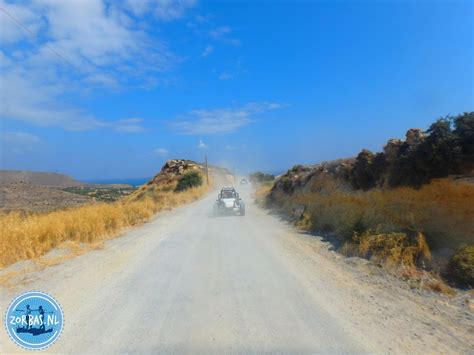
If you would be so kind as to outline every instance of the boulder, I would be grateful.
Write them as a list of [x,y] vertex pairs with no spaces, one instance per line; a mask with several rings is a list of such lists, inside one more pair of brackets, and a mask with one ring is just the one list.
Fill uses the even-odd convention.
[[391,162],[395,161],[399,154],[400,149],[404,144],[404,142],[399,139],[390,139],[387,143],[383,148],[386,161],[390,163]]
[[174,180],[178,177],[185,174],[189,171],[196,170],[200,170],[204,169],[202,166],[195,162],[188,160],[177,159],[167,160],[163,166],[160,172],[153,179],[149,184],[153,183],[157,184],[163,182],[170,182]]
[[296,220],[300,220],[301,219],[303,215],[306,210],[306,205],[302,204],[299,204],[295,206],[292,211],[292,217],[296,219]]

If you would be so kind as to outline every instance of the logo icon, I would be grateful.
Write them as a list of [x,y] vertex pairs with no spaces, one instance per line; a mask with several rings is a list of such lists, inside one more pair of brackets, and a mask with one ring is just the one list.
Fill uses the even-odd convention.
[[36,350],[40,350],[48,347],[58,339],[63,328],[63,313],[57,301],[49,295],[41,292],[33,291],[24,293],[15,298],[7,309],[5,320],[5,326],[10,337],[16,344],[27,349]]

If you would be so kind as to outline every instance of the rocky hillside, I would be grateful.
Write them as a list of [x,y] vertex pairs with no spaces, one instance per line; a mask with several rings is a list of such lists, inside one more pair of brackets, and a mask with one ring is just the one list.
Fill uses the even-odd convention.
[[384,147],[382,152],[374,153],[368,150],[364,149],[354,158],[345,159],[308,166],[296,165],[276,181],[274,191],[279,190],[286,193],[303,188],[312,181],[329,177],[335,180],[339,185],[356,190],[367,190],[377,187],[393,188],[399,186],[408,186],[418,188],[434,179],[449,177],[474,182],[474,112],[451,117],[440,119],[433,123],[427,131],[414,128],[407,130],[405,140],[397,139],[390,139]]
[[[147,183],[139,188],[135,193],[130,196],[131,199],[141,199],[145,197],[151,197],[156,196],[163,192],[174,190],[177,184],[179,179],[188,173],[193,171],[198,172],[206,184],[205,169],[205,165],[194,161],[181,159],[174,159],[166,161],[159,173],[158,173]],[[233,176],[227,169],[209,165],[208,167],[210,183],[213,185],[220,185],[232,182]]]
[[[316,186],[318,181],[320,182],[328,179],[332,180],[341,188],[350,190],[354,190],[359,188],[375,187],[375,182],[372,187],[367,181],[378,179],[379,186],[387,185],[389,172],[401,154],[407,152],[414,151],[419,144],[425,140],[426,133],[420,129],[409,129],[406,134],[406,140],[396,139],[390,139],[384,147],[384,152],[375,154],[365,149],[361,151],[357,157],[341,159],[312,165],[295,165],[284,174],[279,177],[275,182],[272,192],[280,191],[286,193],[292,193],[296,191],[310,191],[310,186]],[[385,166],[385,171],[377,174],[371,174],[362,170],[361,165],[366,165],[367,169],[378,170],[382,170],[381,166]]]
[[[334,236],[346,254],[363,256],[390,265],[418,266],[446,276],[448,280],[474,286],[474,173],[474,113],[466,113],[455,117],[436,120],[426,132],[420,129],[409,129],[404,140],[391,138],[384,147],[383,152],[374,153],[363,149],[356,157],[313,165],[297,165],[278,177],[263,199],[266,206],[278,210],[295,221],[302,228],[313,232]],[[469,275],[464,280],[454,275]]]
[[204,165],[195,162],[190,160],[175,159],[169,160],[164,164],[159,173],[154,176],[146,185],[159,184],[166,184],[174,182],[181,176],[188,172],[193,171],[197,171],[204,174],[205,170]]

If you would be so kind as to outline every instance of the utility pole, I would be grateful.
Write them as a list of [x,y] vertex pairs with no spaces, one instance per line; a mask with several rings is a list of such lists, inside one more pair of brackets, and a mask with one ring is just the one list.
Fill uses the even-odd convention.
[[208,163],[207,154],[205,157],[205,166],[206,178],[207,184],[209,187],[209,176],[208,167]]

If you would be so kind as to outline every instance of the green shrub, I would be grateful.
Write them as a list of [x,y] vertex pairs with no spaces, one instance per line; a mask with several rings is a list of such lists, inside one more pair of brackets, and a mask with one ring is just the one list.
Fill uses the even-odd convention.
[[[432,179],[446,177],[450,175],[462,173],[463,165],[470,163],[472,164],[472,157],[469,153],[472,147],[469,142],[472,138],[472,132],[474,124],[474,114],[470,113],[454,117],[440,118],[432,124],[426,132],[427,134],[426,138],[416,146],[409,149],[406,145],[395,162],[391,170],[389,182],[391,186],[396,186],[405,185],[418,187],[431,181]],[[453,131],[453,123],[455,128]]]
[[285,177],[281,178],[280,182],[282,189],[285,193],[291,193],[293,190],[293,185],[291,179],[288,177]]
[[451,279],[459,284],[466,285],[472,287],[474,286],[474,246],[468,246],[460,249],[452,256],[448,264],[448,274]]
[[190,188],[200,186],[202,185],[203,181],[202,177],[200,173],[196,171],[190,171],[192,172],[188,172],[182,176],[179,180],[175,190],[177,192],[184,191]]
[[363,149],[357,156],[356,161],[350,174],[350,179],[352,186],[356,189],[362,189],[366,190],[374,187],[380,184],[381,177],[385,168],[385,157],[383,153],[374,154],[368,150]]
[[455,128],[454,133],[457,137],[460,146],[461,152],[461,157],[462,169],[468,171],[474,168],[474,112],[470,112],[459,115],[454,118],[454,124]]
[[289,170],[292,172],[298,172],[304,169],[304,166],[300,164],[296,165],[295,165]]
[[[418,188],[434,179],[446,177],[450,175],[469,173],[474,167],[474,112],[467,112],[458,116],[441,118],[432,123],[423,138],[418,143],[410,145],[405,142],[399,148],[396,157],[390,161],[386,161],[386,156],[382,153],[375,154],[367,150],[362,150],[358,155],[350,173],[349,179],[353,188],[367,190],[378,186],[382,186],[387,182],[390,187],[409,186]],[[296,166],[291,171],[295,172]]]

